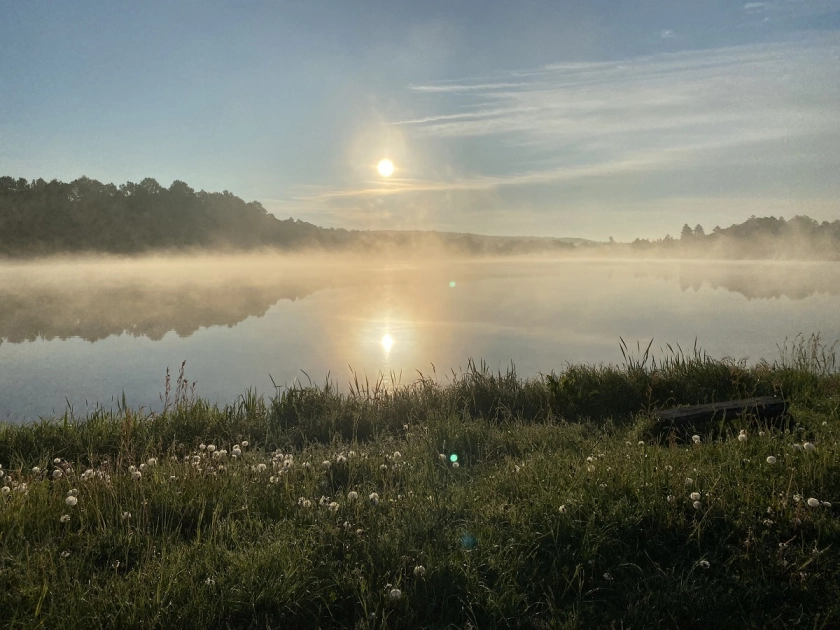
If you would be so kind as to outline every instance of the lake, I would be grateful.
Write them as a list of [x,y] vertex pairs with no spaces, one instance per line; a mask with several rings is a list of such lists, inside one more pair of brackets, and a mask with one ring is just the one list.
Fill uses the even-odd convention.
[[503,372],[513,363],[522,377],[559,370],[568,362],[622,362],[619,336],[635,349],[637,341],[662,355],[668,344],[690,350],[695,344],[713,356],[773,360],[779,357],[779,345],[798,334],[821,333],[824,341],[840,339],[840,263],[499,259],[485,260],[434,260],[399,264],[340,257],[239,256],[150,258],[138,260],[53,260],[31,263],[0,263],[0,419],[15,422],[64,413],[69,403],[78,417],[100,404],[115,409],[123,391],[130,406],[160,409],[167,366],[175,376],[183,360],[197,394],[220,404],[232,402],[250,386],[264,394],[295,383],[323,383],[328,374],[344,388],[353,377],[409,383],[420,371],[446,381],[447,374],[465,368],[470,358]]

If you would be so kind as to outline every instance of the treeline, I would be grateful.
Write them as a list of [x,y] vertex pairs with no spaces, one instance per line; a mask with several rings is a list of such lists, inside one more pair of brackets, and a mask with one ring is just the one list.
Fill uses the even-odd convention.
[[436,249],[463,255],[508,255],[573,249],[575,239],[504,237],[428,232],[366,232],[324,228],[292,218],[280,221],[256,201],[247,202],[227,191],[220,193],[197,192],[183,181],[175,181],[167,189],[151,178],[118,186],[83,177],[69,183],[8,177],[0,177],[0,256],[35,256],[60,253],[88,253],[133,254],[152,251],[277,248],[287,250],[311,248],[365,252],[397,252],[404,254],[414,250]]
[[[637,239],[629,244],[630,251],[653,253],[657,255],[668,255],[744,259],[764,259],[783,258],[840,260],[840,220],[819,222],[806,216],[797,216],[789,220],[779,217],[752,217],[744,222],[725,228],[715,226],[708,234],[700,224],[692,228],[685,223],[678,239],[668,235],[658,240]],[[628,249],[628,244],[616,245],[624,249]]]
[[349,239],[345,230],[331,230],[293,219],[279,220],[265,210],[259,202],[246,202],[227,191],[220,193],[197,192],[183,181],[175,181],[167,189],[150,177],[138,183],[129,182],[118,186],[83,177],[71,182],[17,179],[0,176],[0,254],[15,256],[59,253],[104,252],[118,254],[132,254],[151,250],[202,249],[248,249],[267,246],[292,248],[310,245],[337,246]]

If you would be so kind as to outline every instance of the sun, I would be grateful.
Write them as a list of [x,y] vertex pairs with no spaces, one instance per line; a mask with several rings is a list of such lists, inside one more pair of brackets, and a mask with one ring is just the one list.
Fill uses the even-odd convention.
[[390,352],[393,345],[394,341],[390,334],[386,334],[381,338],[381,343],[386,353]]
[[384,177],[389,177],[393,174],[394,170],[394,163],[388,158],[380,160],[377,166],[377,169],[380,175]]

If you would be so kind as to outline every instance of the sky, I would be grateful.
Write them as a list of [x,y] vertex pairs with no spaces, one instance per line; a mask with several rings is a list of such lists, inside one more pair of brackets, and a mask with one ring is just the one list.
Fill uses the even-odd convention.
[[[259,200],[272,214],[347,229],[409,229],[626,240],[677,235],[683,224],[724,227],[754,216],[806,214],[820,220],[840,219],[840,0],[770,0],[766,2],[622,0],[476,2],[467,0],[227,2],[204,0],[65,2],[0,0],[0,175],[69,181],[83,175],[114,184],[152,177],[167,187],[175,179],[208,191],[228,190],[248,201]],[[377,174],[376,163],[387,156],[397,168],[389,179]]]

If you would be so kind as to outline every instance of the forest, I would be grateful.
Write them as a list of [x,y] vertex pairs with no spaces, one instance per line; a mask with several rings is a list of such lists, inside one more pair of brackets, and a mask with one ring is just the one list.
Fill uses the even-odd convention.
[[792,218],[754,217],[724,229],[716,225],[708,234],[701,225],[685,225],[678,239],[667,235],[659,240],[637,239],[630,243],[600,242],[569,238],[507,237],[424,231],[359,231],[320,227],[294,218],[282,220],[269,213],[258,201],[247,202],[226,190],[221,192],[196,191],[183,181],[176,180],[166,189],[153,178],[117,185],[82,177],[69,183],[2,176],[0,180],[0,256],[21,257],[61,254],[102,253],[124,255],[191,250],[250,250],[264,248],[291,250],[314,248],[342,251],[419,251],[431,248],[462,255],[511,255],[535,253],[604,256],[646,256],[720,258],[840,259],[840,220],[819,222],[803,215]]

